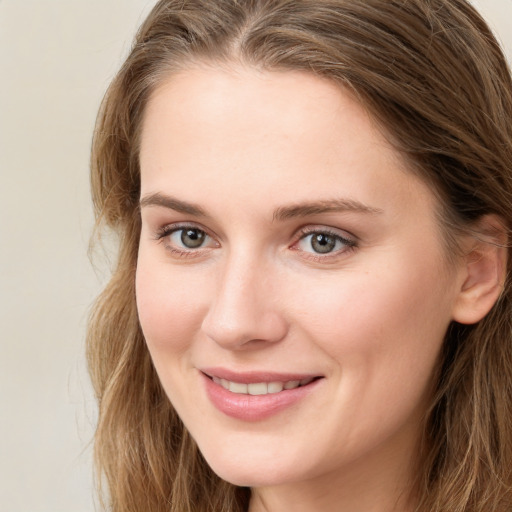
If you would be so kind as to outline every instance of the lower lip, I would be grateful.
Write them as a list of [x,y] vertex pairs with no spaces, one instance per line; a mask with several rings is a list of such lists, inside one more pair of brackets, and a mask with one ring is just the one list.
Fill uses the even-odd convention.
[[202,374],[208,396],[213,405],[220,411],[226,415],[233,418],[245,421],[260,421],[270,417],[295,404],[311,393],[322,379],[318,379],[305,386],[300,386],[294,389],[263,395],[236,394],[225,389],[221,385],[214,383],[212,379]]

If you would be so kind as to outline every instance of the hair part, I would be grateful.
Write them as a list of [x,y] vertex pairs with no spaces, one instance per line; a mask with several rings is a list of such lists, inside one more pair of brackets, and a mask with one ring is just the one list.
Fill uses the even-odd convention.
[[[152,364],[138,321],[134,285],[140,227],[138,206],[140,191],[139,146],[145,107],[156,87],[175,73],[200,62],[222,65],[238,63],[266,70],[301,70],[331,80],[355,93],[417,175],[430,184],[441,204],[440,218],[452,254],[460,233],[478,230],[478,221],[485,215],[497,215],[508,231],[508,248],[512,223],[512,83],[507,63],[491,31],[475,10],[465,0],[160,0],[142,25],[130,54],[106,94],[97,122],[91,157],[91,180],[96,219],[119,234],[119,258],[111,280],[94,306],[88,330],[88,364],[100,408],[95,447],[98,475],[102,475],[110,493],[108,501],[113,512],[196,512],[241,512],[247,510],[250,490],[224,483],[207,465],[165,395]],[[512,508],[512,305],[511,254],[508,249],[508,273],[502,295],[488,316],[474,326],[452,325],[447,334],[436,375],[434,395],[425,424],[424,449],[418,482],[419,512],[504,512]],[[492,241],[493,233],[479,233]]]

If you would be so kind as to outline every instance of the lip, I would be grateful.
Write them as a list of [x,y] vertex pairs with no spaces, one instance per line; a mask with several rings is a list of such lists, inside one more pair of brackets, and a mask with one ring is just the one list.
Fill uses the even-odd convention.
[[[244,421],[253,422],[263,420],[275,415],[287,408],[293,406],[313,392],[323,379],[320,375],[309,374],[262,372],[261,371],[240,373],[221,368],[205,368],[200,370],[200,375],[203,380],[207,396],[213,405],[221,412],[229,417]],[[247,384],[265,382],[282,382],[314,378],[309,384],[292,389],[263,395],[254,395],[233,393],[213,381],[212,376],[238,383]]]
[[210,377],[215,377],[228,380],[234,382],[242,383],[246,384],[262,382],[283,382],[295,380],[302,380],[308,378],[313,378],[322,377],[321,375],[308,373],[281,373],[265,371],[236,372],[228,369],[215,367],[213,368],[201,368],[200,371]]

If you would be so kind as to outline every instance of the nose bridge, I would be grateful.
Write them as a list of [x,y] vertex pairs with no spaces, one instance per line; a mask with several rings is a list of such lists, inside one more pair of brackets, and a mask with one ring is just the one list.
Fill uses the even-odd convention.
[[218,274],[216,289],[203,323],[203,330],[209,337],[219,344],[227,348],[236,349],[246,346],[248,342],[257,341],[277,342],[286,334],[286,323],[283,316],[276,306],[275,293],[275,284],[272,279],[273,275],[272,265],[263,257],[248,250],[240,249],[231,253],[222,264],[222,268]]

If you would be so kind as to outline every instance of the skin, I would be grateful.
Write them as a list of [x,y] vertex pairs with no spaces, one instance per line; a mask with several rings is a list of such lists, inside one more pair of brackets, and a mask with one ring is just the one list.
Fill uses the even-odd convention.
[[[302,72],[263,72],[240,66],[221,69],[203,65],[174,74],[153,93],[144,118],[141,145],[142,226],[136,282],[139,317],[150,353],[166,393],[215,472],[232,483],[253,487],[250,511],[405,511],[413,508],[412,483],[422,422],[431,378],[446,329],[460,306],[460,296],[466,276],[464,265],[448,263],[436,214],[438,205],[430,189],[408,169],[403,159],[388,143],[364,108],[348,92],[323,79]],[[229,417],[215,408],[206,395],[200,369],[215,366],[239,372],[255,371],[296,372],[322,376],[314,390],[299,402],[261,421],[249,422]],[[328,203],[340,200],[365,207],[279,217],[275,212],[301,203]],[[331,234],[337,242],[331,253],[317,254],[310,232]],[[182,227],[199,229],[207,235],[202,246],[188,249],[181,240]],[[155,193],[195,205],[203,211],[180,211],[155,203]],[[351,240],[347,245],[335,236]]]

